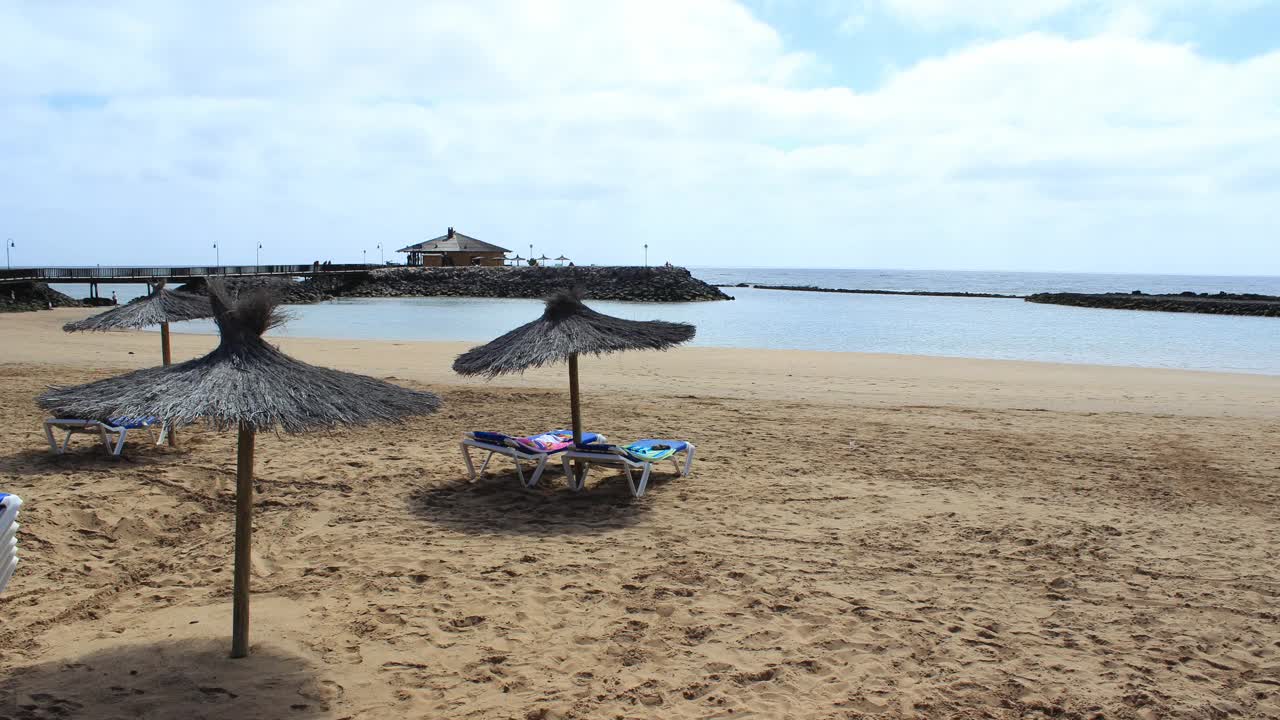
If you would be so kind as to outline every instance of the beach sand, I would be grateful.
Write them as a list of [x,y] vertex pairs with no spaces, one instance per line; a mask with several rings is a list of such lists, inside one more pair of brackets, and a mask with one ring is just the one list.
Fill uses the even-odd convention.
[[[0,600],[0,718],[759,718],[1280,717],[1280,377],[894,356],[701,348],[583,360],[585,424],[616,439],[674,435],[699,444],[694,474],[681,480],[663,472],[645,497],[633,501],[619,475],[603,471],[578,495],[552,474],[537,491],[520,490],[509,466],[495,460],[486,479],[468,485],[456,443],[465,429],[536,431],[567,423],[563,367],[488,383],[454,377],[448,363],[466,344],[280,339],[283,348],[301,359],[431,389],[445,398],[442,413],[397,427],[259,439],[251,658],[229,661],[235,435],[192,428],[176,450],[133,441],[119,462],[81,438],[67,456],[50,456],[33,399],[48,384],[84,381],[157,362],[156,334],[64,335],[59,325],[90,312],[71,309],[0,317],[0,489],[24,496],[19,571]],[[175,358],[191,358],[213,346],[211,337],[177,335]]]

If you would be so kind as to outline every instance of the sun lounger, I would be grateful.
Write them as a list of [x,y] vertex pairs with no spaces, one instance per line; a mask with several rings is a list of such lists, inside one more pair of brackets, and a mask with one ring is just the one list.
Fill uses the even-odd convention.
[[[642,496],[646,490],[651,472],[655,464],[670,459],[679,475],[686,476],[691,472],[696,447],[691,442],[671,440],[645,439],[625,446],[584,443],[562,454],[562,463],[571,488],[575,491],[582,491],[591,464],[608,464],[622,467],[634,498]],[[581,476],[576,475],[571,468],[571,464],[576,461],[582,465]],[[638,484],[634,478],[633,469],[638,469],[642,471]],[[682,465],[677,457],[681,452],[685,455]]]
[[[543,474],[549,457],[572,447],[572,432],[567,430],[556,430],[534,436],[518,437],[490,432],[468,432],[461,444],[461,449],[471,482],[475,482],[484,471],[495,454],[513,458],[517,474],[523,487],[534,488]],[[488,452],[479,470],[475,469],[470,453],[471,447]],[[583,442],[605,442],[606,437],[593,433],[583,433]],[[531,477],[526,480],[522,463],[535,463]]]
[[16,521],[22,501],[18,496],[10,494],[0,493],[0,593],[4,590],[15,571],[18,562],[16,533],[20,525]]
[[[121,455],[129,430],[145,429],[151,438],[157,445],[165,442],[169,427],[164,426],[158,439],[151,427],[159,422],[156,417],[133,418],[121,417],[102,421],[78,419],[52,418],[44,420],[44,430],[51,449],[55,454],[65,453],[73,434],[82,433],[97,435],[108,452],[116,457]],[[55,441],[54,429],[65,432],[61,445]]]

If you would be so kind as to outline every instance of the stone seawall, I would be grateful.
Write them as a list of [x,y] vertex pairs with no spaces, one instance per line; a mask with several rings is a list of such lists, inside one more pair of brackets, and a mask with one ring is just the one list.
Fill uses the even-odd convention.
[[675,267],[488,267],[422,268],[392,267],[354,275],[316,276],[301,283],[306,293],[324,297],[407,297],[440,296],[504,298],[541,298],[559,290],[578,287],[587,299],[650,302],[683,302],[733,299],[718,288],[693,277],[687,269]]
[[1094,308],[1237,315],[1280,317],[1280,297],[1249,294],[1234,294],[1220,293],[1213,295],[1188,292],[1176,295],[1150,295],[1139,292],[1127,293],[1085,294],[1081,293],[1041,293],[1028,296],[1025,300],[1032,302]]

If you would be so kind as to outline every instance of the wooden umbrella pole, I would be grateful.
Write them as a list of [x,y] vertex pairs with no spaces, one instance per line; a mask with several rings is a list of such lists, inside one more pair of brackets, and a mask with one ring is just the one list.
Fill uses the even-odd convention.
[[[568,358],[569,368],[572,431],[575,447],[582,442],[582,429],[579,384],[578,361],[578,353],[571,353]],[[582,476],[580,465],[575,461],[573,466],[575,485]]]
[[255,441],[255,429],[251,424],[243,422],[239,425],[238,446],[233,603],[233,634],[231,658],[247,657],[249,649],[249,593],[251,561],[254,445]]
[[579,386],[578,357],[577,353],[571,353],[568,358],[571,402],[571,414],[573,438],[575,444],[581,443],[582,437],[581,416]]
[[162,355],[162,362],[165,367],[171,365],[170,327],[168,322],[163,322],[160,326],[161,333]]
[[[163,322],[160,326],[162,350],[162,362],[165,367],[171,365],[171,355],[170,328],[168,322]],[[169,427],[166,435],[169,447],[177,447],[176,433],[174,427]]]

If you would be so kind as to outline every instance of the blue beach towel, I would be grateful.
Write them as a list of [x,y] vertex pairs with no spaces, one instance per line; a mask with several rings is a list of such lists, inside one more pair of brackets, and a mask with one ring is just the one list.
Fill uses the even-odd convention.
[[120,416],[122,417],[111,418],[107,420],[107,424],[113,427],[120,427],[128,429],[138,429],[145,428],[157,422],[157,418],[153,416],[140,417],[136,417]]
[[667,459],[674,455],[687,449],[688,443],[684,441],[653,439],[644,439],[624,446],[582,443],[578,448],[587,452],[606,453],[619,453],[638,461],[647,462],[656,462]]

